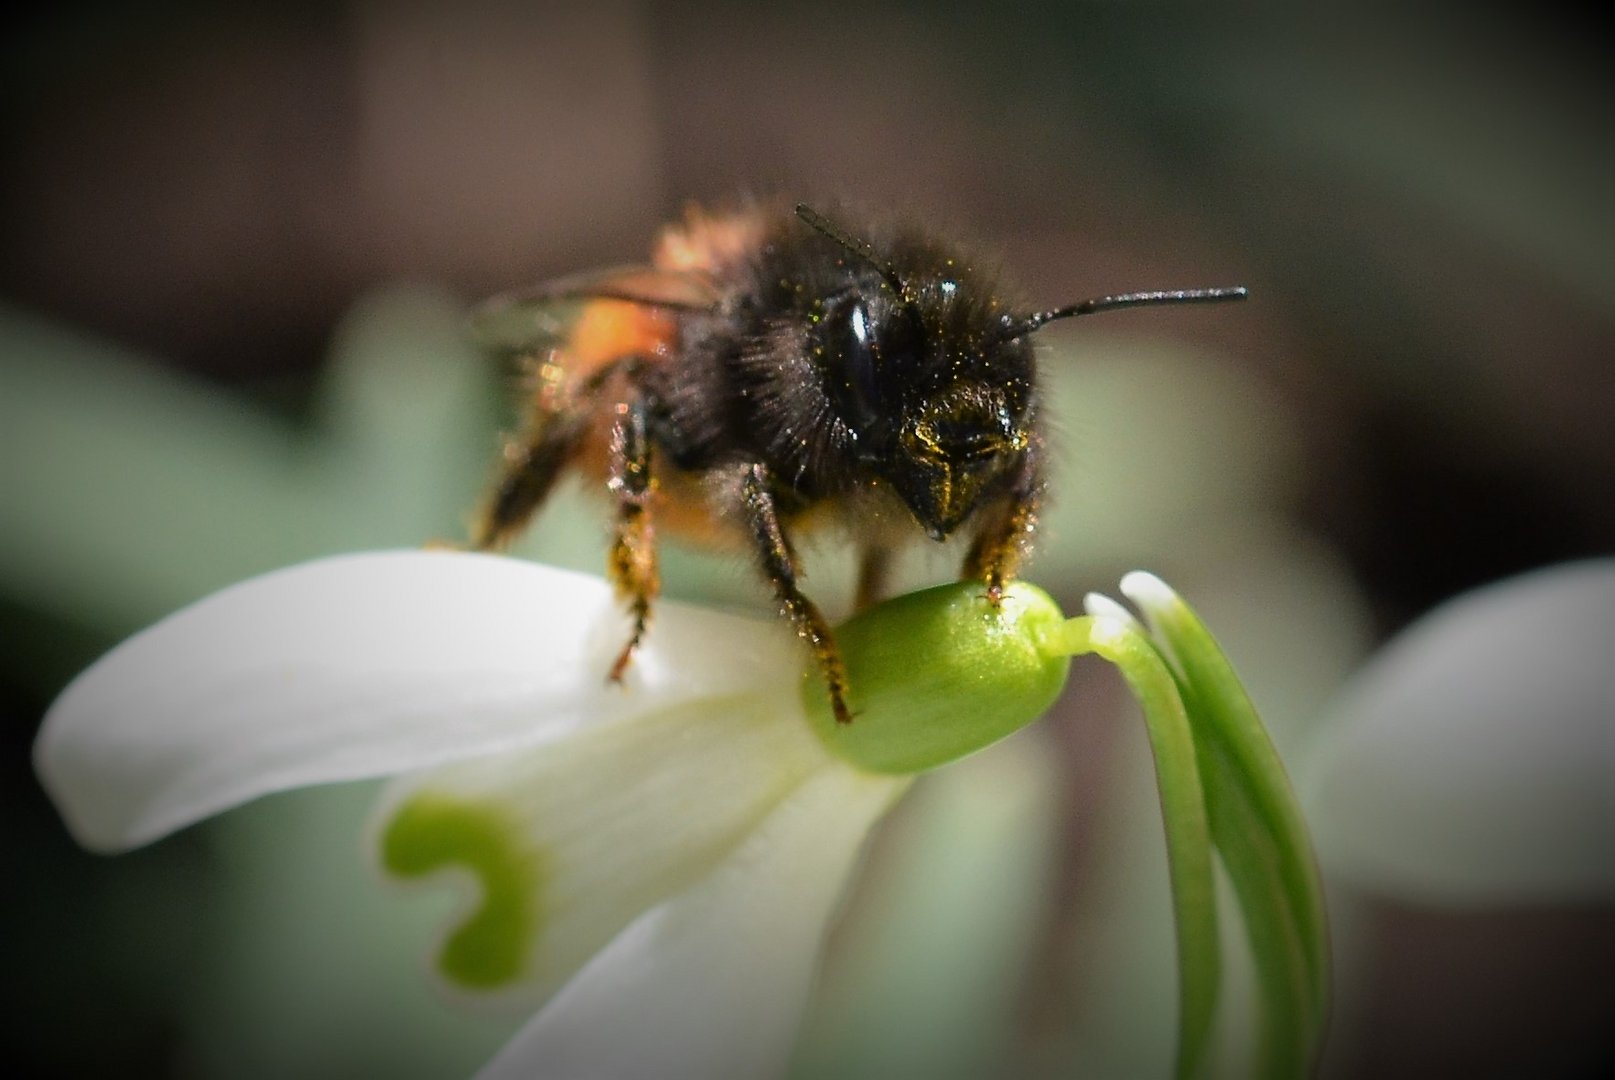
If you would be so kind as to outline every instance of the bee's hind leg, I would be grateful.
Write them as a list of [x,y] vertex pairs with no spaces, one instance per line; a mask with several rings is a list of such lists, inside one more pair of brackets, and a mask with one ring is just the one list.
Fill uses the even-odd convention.
[[497,480],[472,528],[471,548],[483,551],[504,548],[523,530],[546,498],[573,455],[588,426],[585,417],[568,413],[555,413],[529,434],[512,439],[505,448]]
[[[626,361],[607,365],[574,388],[559,380],[541,380],[523,431],[506,442],[496,481],[472,525],[470,547],[483,551],[504,548],[522,531],[545,500],[589,433],[591,417],[605,382],[621,370]],[[557,366],[547,365],[539,370],[562,370]]]
[[615,586],[619,597],[627,602],[633,621],[631,636],[612,665],[608,677],[611,682],[620,682],[646,631],[653,601],[659,595],[660,584],[654,534],[649,505],[654,486],[651,470],[651,450],[647,430],[647,407],[644,393],[637,390],[617,406],[611,444],[609,488],[616,505],[612,542],[608,556],[608,574]]

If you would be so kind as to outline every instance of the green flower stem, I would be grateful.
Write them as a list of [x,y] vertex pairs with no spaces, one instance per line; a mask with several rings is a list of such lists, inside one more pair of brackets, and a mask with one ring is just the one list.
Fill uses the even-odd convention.
[[1250,794],[1250,788],[1221,745],[1201,747],[1201,771],[1205,779],[1214,841],[1238,897],[1257,975],[1259,999],[1256,1076],[1284,1080],[1310,1076],[1323,1018],[1310,979],[1303,942],[1295,916],[1295,906],[1278,873],[1285,858]]
[[1176,1074],[1180,1077],[1193,1077],[1200,1070],[1212,1034],[1220,977],[1220,953],[1210,830],[1190,723],[1172,672],[1150,643],[1137,630],[1114,619],[1083,616],[1063,623],[1049,646],[1066,655],[1095,654],[1118,666],[1142,707],[1153,755],[1164,823],[1177,936],[1180,989],[1179,1039]]
[[1329,976],[1328,933],[1321,881],[1301,813],[1280,759],[1229,661],[1203,623],[1184,602],[1152,579],[1122,584],[1147,611],[1157,638],[1163,641],[1175,660],[1180,692],[1195,722],[1202,778],[1205,782],[1213,836],[1241,903],[1257,971],[1262,1002],[1258,1068],[1263,1077],[1298,1077],[1310,1074],[1326,1020]]

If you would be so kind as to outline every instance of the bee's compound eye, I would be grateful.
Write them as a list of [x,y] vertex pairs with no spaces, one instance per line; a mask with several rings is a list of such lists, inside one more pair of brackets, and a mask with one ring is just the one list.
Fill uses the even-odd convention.
[[845,332],[840,344],[843,363],[840,381],[844,389],[844,399],[849,411],[848,419],[858,428],[867,429],[877,421],[881,403],[876,368],[879,352],[868,306],[862,299],[852,301],[845,309]]

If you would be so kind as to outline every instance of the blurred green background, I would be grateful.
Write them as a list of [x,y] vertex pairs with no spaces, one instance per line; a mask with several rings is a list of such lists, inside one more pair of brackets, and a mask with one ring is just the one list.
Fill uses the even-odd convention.
[[[125,634],[232,580],[316,555],[459,536],[514,407],[511,372],[469,346],[463,312],[481,296],[575,270],[636,260],[683,203],[748,191],[851,198],[920,214],[992,252],[1040,306],[1134,288],[1249,285],[1246,305],[1121,313],[1052,327],[1042,335],[1059,451],[1049,532],[1029,574],[1070,608],[1138,565],[1176,584],[1222,636],[1286,751],[1300,751],[1328,696],[1375,645],[1444,598],[1520,570],[1615,549],[1615,145],[1607,42],[1571,17],[1456,4],[1395,11],[1048,5],[606,3],[583,9],[480,1],[464,4],[83,4],[13,18],[0,71],[0,705],[4,742],[4,1008],[11,1019],[0,1052],[31,1076],[455,1076],[484,1059],[521,1018],[451,1012],[417,978],[443,898],[383,896],[354,855],[370,789],[360,785],[274,798],[114,861],[78,852],[31,777],[28,746],[46,705],[74,673]],[[1170,1059],[1170,956],[1143,738],[1113,673],[1082,663],[1057,714],[1006,747],[923,786],[882,833],[835,950],[797,1070],[803,1076],[1145,1075]],[[1354,892],[1342,881],[1337,913],[1344,991],[1325,1076],[1592,1075],[1607,1063],[1615,926],[1608,909],[1448,910]],[[595,570],[604,516],[584,493],[565,492],[519,553]],[[767,598],[742,562],[671,554],[669,594],[766,612]],[[845,604],[845,552],[811,551],[814,595]],[[956,554],[906,562],[905,582],[945,577]]]

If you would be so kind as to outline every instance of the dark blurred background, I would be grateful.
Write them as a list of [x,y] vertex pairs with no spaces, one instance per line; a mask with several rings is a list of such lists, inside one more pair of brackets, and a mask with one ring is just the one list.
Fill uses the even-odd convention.
[[[1136,288],[1248,284],[1248,305],[1115,316],[1105,340],[1137,331],[1211,352],[1288,423],[1291,482],[1268,509],[1342,568],[1371,647],[1444,598],[1515,572],[1615,548],[1615,150],[1608,38],[1568,15],[1485,6],[1220,12],[1179,6],[1103,5],[608,3],[581,7],[479,3],[80,4],[9,16],[0,86],[0,303],[8,313],[0,366],[30,363],[34,422],[67,434],[83,419],[69,381],[55,398],[40,390],[40,334],[84,343],[100,364],[73,372],[162,371],[288,441],[318,422],[346,321],[376,290],[407,283],[449,306],[552,275],[643,258],[655,229],[686,204],[744,191],[843,196],[918,213],[994,251],[1039,305]],[[39,490],[115,539],[121,515],[99,513],[95,463],[42,487],[65,464],[0,429],[0,504],[9,562],[0,582],[5,837],[16,858],[5,891],[7,1053],[37,1074],[193,1075],[185,1026],[153,980],[184,981],[205,936],[185,932],[218,855],[194,833],[160,844],[131,871],[76,851],[31,777],[27,750],[44,707],[70,676],[123,633],[164,613],[152,598],[96,606],[41,581],[37,551],[55,544]],[[1615,944],[1607,910],[1442,913],[1385,900],[1367,907],[1368,1010],[1329,1052],[1331,1076],[1588,1075],[1611,1060],[1603,1025]],[[420,534],[332,533],[355,545],[414,544]],[[109,581],[63,557],[48,581]],[[259,565],[161,593],[169,605]],[[1044,582],[1068,600],[1115,579],[1092,580]],[[485,404],[487,452],[509,407]],[[1049,332],[1072,347],[1099,323]],[[474,495],[456,488],[432,496],[451,508]],[[1080,460],[1061,484],[1083,485]]]

